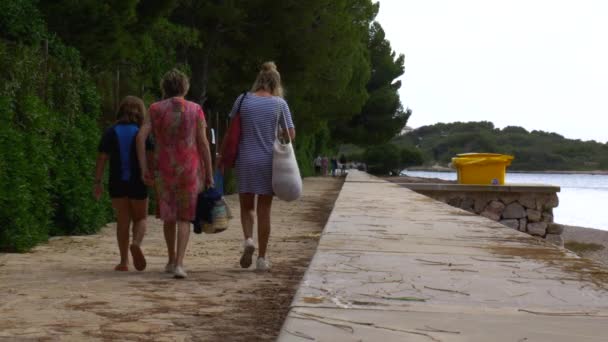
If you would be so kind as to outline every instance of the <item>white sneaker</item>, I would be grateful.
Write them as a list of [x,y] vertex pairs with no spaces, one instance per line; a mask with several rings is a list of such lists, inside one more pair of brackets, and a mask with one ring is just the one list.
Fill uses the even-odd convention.
[[187,274],[181,266],[176,266],[174,272],[174,278],[178,279],[182,279],[187,278]]
[[175,264],[169,263],[167,263],[165,267],[165,273],[174,273],[175,271]]
[[259,257],[258,258],[256,264],[256,271],[262,272],[266,272],[270,270],[270,268],[271,268],[269,263],[265,258]]
[[252,262],[252,256],[255,250],[255,246],[254,242],[252,238],[249,238],[244,241],[243,246],[243,251],[242,255],[240,259],[240,266],[243,268],[248,268],[251,266]]

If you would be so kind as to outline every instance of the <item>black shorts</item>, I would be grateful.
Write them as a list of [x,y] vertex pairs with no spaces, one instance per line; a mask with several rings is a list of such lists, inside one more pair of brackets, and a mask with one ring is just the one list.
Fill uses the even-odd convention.
[[321,166],[315,166],[315,169],[316,173],[320,173],[321,171]]
[[109,192],[111,198],[127,198],[132,199],[143,200],[148,198],[148,192],[147,188],[143,182],[141,180],[137,181],[110,181],[109,186]]

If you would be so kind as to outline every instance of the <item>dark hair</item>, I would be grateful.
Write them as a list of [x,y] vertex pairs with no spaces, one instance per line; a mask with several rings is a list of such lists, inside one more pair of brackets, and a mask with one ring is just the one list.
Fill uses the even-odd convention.
[[140,98],[133,96],[127,96],[121,101],[116,117],[117,121],[122,122],[130,123],[134,123],[140,126],[143,124],[144,118],[146,114],[146,109],[144,103]]
[[187,94],[190,84],[187,75],[175,68],[165,73],[161,81],[160,87],[163,94],[163,98],[168,98],[178,96],[183,96]]

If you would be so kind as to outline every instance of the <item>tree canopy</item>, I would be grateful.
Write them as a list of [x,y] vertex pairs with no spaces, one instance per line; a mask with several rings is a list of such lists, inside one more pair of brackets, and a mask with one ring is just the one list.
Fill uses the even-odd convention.
[[110,118],[121,97],[130,94],[142,96],[150,101],[159,97],[157,83],[164,71],[176,65],[188,72],[192,79],[189,99],[199,102],[211,117],[219,113],[220,124],[225,124],[227,114],[236,96],[251,86],[261,63],[273,59],[279,67],[286,89],[286,97],[293,110],[299,137],[296,149],[306,173],[311,156],[333,144],[344,142],[386,142],[402,129],[412,111],[402,109],[398,93],[401,83],[394,81],[403,74],[404,56],[394,53],[379,22],[373,22],[380,5],[369,0],[315,0],[305,1],[287,0],[280,2],[265,0],[236,1],[148,0],[58,0],[40,2],[50,30],[81,52],[84,65],[92,72],[101,94],[105,116]]
[[505,153],[515,157],[510,169],[515,170],[608,170],[608,144],[604,144],[593,141],[585,141],[568,139],[558,134],[535,130],[530,132],[519,126],[508,126],[502,129],[495,128],[491,122],[456,122],[454,123],[442,123],[421,127],[409,133],[394,139],[394,143],[403,146],[417,147],[423,152],[425,162],[432,165],[436,163],[447,165],[456,154],[472,152]]
[[371,74],[366,86],[368,97],[360,112],[352,117],[345,123],[341,121],[335,122],[334,133],[341,142],[358,144],[364,146],[372,144],[380,144],[388,141],[401,131],[412,113],[410,109],[403,109],[398,92],[401,86],[401,81],[394,81],[404,73],[404,55],[397,56],[390,46],[390,42],[386,40],[384,31],[378,22],[373,22],[369,31],[368,50],[370,56]]

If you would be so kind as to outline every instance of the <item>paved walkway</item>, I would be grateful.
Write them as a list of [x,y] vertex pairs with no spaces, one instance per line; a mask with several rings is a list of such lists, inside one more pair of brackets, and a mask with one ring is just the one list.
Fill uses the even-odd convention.
[[538,341],[608,341],[608,269],[537,239],[489,220],[449,206],[390,183],[354,171],[349,175],[321,238],[318,249],[299,289],[278,341],[507,341],[511,342]]
[[[76,237],[60,237],[25,254],[0,254],[0,341],[256,341],[274,341],[284,320],[297,287],[315,250],[320,232],[325,224],[341,185],[341,180],[329,178],[311,178],[304,181],[304,197],[295,203],[276,201],[273,206],[273,228],[269,250],[273,271],[268,274],[257,274],[251,270],[241,270],[238,264],[242,235],[238,218],[233,220],[228,231],[215,235],[192,235],[186,262],[190,278],[176,281],[162,271],[166,261],[166,254],[160,221],[150,218],[149,234],[144,241],[144,250],[148,259],[148,270],[141,272],[118,273],[112,270],[118,259],[114,225],[109,225],[99,235]],[[239,214],[235,196],[229,196],[228,200],[237,218]]]

